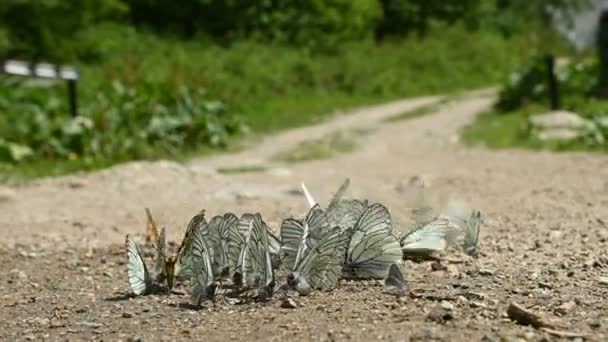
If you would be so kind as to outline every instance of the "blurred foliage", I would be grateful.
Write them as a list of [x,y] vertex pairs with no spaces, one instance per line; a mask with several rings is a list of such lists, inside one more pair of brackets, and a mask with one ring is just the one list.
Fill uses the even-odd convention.
[[432,0],[313,0],[309,1],[269,0],[251,1],[245,0],[51,0],[5,0],[0,3],[0,56],[34,59],[44,58],[51,61],[76,61],[86,57],[93,46],[90,42],[82,43],[73,37],[101,22],[113,22],[147,28],[163,35],[173,35],[201,41],[214,40],[227,44],[244,39],[251,39],[328,50],[339,42],[369,38],[402,37],[412,33],[425,34],[434,23],[464,23],[472,30],[495,30],[507,35],[529,31],[533,27],[544,29],[549,12],[558,10],[567,15],[587,4],[589,0],[546,0],[524,1],[494,0],[466,0],[454,1]]
[[[65,84],[42,88],[29,80],[0,79],[0,161],[23,163],[39,160],[83,161],[85,165],[105,165],[113,161],[177,153],[203,146],[225,146],[231,136],[249,127],[257,133],[311,123],[338,106],[349,106],[400,97],[475,88],[497,81],[528,50],[529,44],[520,29],[540,21],[547,9],[536,2],[513,2],[502,0],[473,0],[451,1],[429,0],[323,0],[299,1],[277,0],[181,0],[5,0],[0,3],[0,57],[76,64],[83,76],[79,83],[80,116],[72,119],[68,114]],[[568,10],[572,1],[538,0]]]
[[[225,113],[224,105],[217,101],[207,100],[203,91],[190,91],[184,88],[178,90],[164,89],[162,85],[142,81],[135,87],[129,87],[117,80],[103,86],[94,99],[89,99],[81,109],[81,115],[74,117],[67,115],[66,100],[57,89],[35,88],[28,86],[16,86],[20,80],[8,78],[3,80],[0,96],[0,137],[0,161],[18,162],[25,161],[29,158],[59,159],[82,159],[91,163],[100,159],[134,159],[152,156],[159,150],[170,155],[199,144],[214,146],[225,146],[229,136],[238,133],[243,127],[238,119]],[[14,83],[9,88],[7,83]]]
[[[533,55],[527,63],[520,66],[510,74],[508,80],[503,86],[500,91],[497,107],[505,113],[520,108],[529,103],[548,102],[547,83],[548,72],[544,56]],[[585,101],[595,94],[598,84],[599,63],[595,57],[588,57],[580,60],[568,63],[561,67],[556,68],[556,74],[564,108],[577,108],[581,101]]]
[[[98,63],[81,65],[82,78],[79,82],[80,118],[69,118],[65,83],[60,83],[49,88],[39,88],[34,80],[7,78],[0,87],[0,132],[5,152],[0,160],[25,161],[40,158],[55,160],[88,159],[93,166],[101,160],[116,159],[120,160],[151,157],[159,151],[169,155],[203,146],[224,146],[232,134],[243,130],[245,125],[257,132],[261,132],[308,124],[317,120],[339,106],[349,106],[402,97],[475,88],[499,80],[504,72],[520,60],[519,51],[525,51],[526,41],[514,39],[505,40],[492,33],[467,33],[463,28],[453,27],[450,31],[421,40],[415,38],[378,44],[371,42],[355,42],[340,44],[333,54],[315,54],[305,47],[298,48],[244,41],[225,47],[215,44],[201,44],[161,38],[153,34],[139,33],[134,28],[113,24],[91,26],[77,36],[79,40],[94,47],[89,52],[88,59]],[[464,39],[474,39],[477,43],[472,45],[460,44]],[[27,153],[19,147],[29,148],[32,153]]]

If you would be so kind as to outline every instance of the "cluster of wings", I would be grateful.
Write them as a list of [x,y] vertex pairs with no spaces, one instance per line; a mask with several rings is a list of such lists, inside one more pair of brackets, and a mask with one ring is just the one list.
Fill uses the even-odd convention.
[[[428,206],[413,209],[414,227],[407,235],[394,231],[389,210],[380,203],[369,204],[367,200],[346,199],[344,195],[350,183],[347,178],[326,207],[322,209],[302,183],[302,187],[310,208],[306,216],[300,219],[288,218],[282,221],[278,235],[265,223],[260,214],[243,214],[240,218],[231,213],[216,216],[207,222],[204,209],[191,219],[182,242],[174,256],[167,256],[164,227],[159,230],[148,209],[148,239],[155,244],[156,258],[154,269],[151,275],[137,245],[131,235],[126,236],[127,266],[130,287],[134,294],[141,295],[163,288],[172,289],[175,278],[190,280],[192,305],[200,305],[207,300],[213,300],[219,287],[237,295],[252,294],[262,301],[273,296],[277,290],[296,291],[301,295],[307,295],[313,291],[327,291],[336,288],[340,279],[385,279],[386,291],[399,291],[404,289],[404,279],[399,269],[402,260],[409,259],[416,261],[427,259],[457,244],[461,236],[463,252],[474,257],[479,253],[479,235],[480,213],[474,209],[468,218],[455,215],[437,215]],[[283,286],[277,287],[276,274],[287,274]]]

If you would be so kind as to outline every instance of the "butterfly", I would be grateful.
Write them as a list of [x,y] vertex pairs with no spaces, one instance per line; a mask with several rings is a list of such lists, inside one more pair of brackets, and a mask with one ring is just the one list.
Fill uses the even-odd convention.
[[[330,226],[326,216],[317,203],[309,211],[303,220],[291,218],[283,220],[280,230],[281,252],[282,262],[287,270],[293,268],[300,245],[304,241],[309,245],[316,242],[330,230]],[[306,231],[306,239],[304,237]]]
[[207,243],[209,235],[206,222],[204,222],[194,227],[192,233],[192,245],[191,256],[192,260],[191,269],[191,282],[192,286],[191,301],[193,305],[200,306],[203,300],[214,298],[217,287],[213,270],[213,263],[212,258],[213,252],[210,248]]
[[348,278],[368,278],[383,279],[386,275],[391,264],[396,263],[400,263],[402,256],[401,247],[398,240],[392,233],[391,218],[388,209],[381,204],[377,203],[368,206],[354,226],[348,249],[346,260],[344,267],[344,276]]
[[[329,226],[332,227],[339,226],[343,231],[347,230],[351,230],[363,212],[368,207],[368,202],[354,199],[345,199],[345,194],[350,185],[350,179],[347,177],[332,197],[325,211]],[[302,188],[310,208],[313,208],[317,203],[312,196],[303,182],[302,184]]]
[[224,279],[230,276],[231,269],[234,269],[236,261],[231,264],[231,256],[238,253],[238,245],[241,240],[238,230],[238,226],[239,220],[237,216],[232,213],[228,213],[213,217],[208,225],[210,241],[213,252],[213,264],[214,272],[219,279]]
[[175,277],[185,278],[187,279],[192,276],[192,242],[195,229],[203,227],[207,231],[207,224],[205,218],[205,211],[203,210],[190,220],[183,238],[174,256],[168,256],[166,252],[165,233],[164,226],[161,230],[156,244],[157,254],[157,260],[155,268],[155,280],[158,282],[166,281],[168,289],[172,289],[174,284]]
[[391,264],[389,271],[384,283],[384,292],[390,294],[398,295],[402,295],[405,291],[406,285],[405,280],[397,264]]
[[150,276],[147,268],[137,244],[131,236],[127,233],[125,242],[127,255],[127,271],[129,284],[132,290],[135,295],[142,295],[150,293],[152,289],[153,281]]
[[272,295],[275,283],[269,243],[269,231],[260,214],[253,215],[249,213],[243,223],[247,222],[247,230],[244,234],[244,238],[236,268],[236,271],[233,276],[233,282],[238,288],[247,289],[258,288],[259,298],[266,298]]
[[305,224],[305,230],[300,244],[298,250],[293,268],[287,277],[287,285],[301,295],[308,295],[314,290],[330,290],[336,287],[338,280],[341,275],[346,249],[349,239],[349,235],[336,227],[328,232],[317,241],[313,241],[309,244],[308,236],[309,230]]
[[465,230],[465,235],[463,247],[464,252],[468,255],[473,256],[477,256],[479,253],[479,238],[481,215],[479,210],[473,210],[470,216],[466,221]]
[[145,208],[145,210],[147,218],[145,241],[149,243],[154,241],[154,242],[158,240],[159,231],[158,226],[154,219],[153,218],[149,208]]
[[430,258],[435,254],[447,249],[450,245],[454,244],[460,230],[459,225],[449,218],[444,216],[439,216],[434,220],[427,224],[413,230],[402,237],[400,241],[404,259],[421,260]]

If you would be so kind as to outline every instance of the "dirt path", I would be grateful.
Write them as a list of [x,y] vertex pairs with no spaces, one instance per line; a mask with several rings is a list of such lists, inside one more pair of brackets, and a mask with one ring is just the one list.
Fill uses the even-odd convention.
[[[146,340],[200,338],[222,341],[229,338],[325,340],[402,339],[478,340],[485,336],[491,341],[504,337],[537,340],[555,337],[533,328],[519,326],[505,318],[505,310],[511,301],[534,307],[536,311],[560,315],[568,330],[585,334],[598,341],[608,333],[607,286],[600,284],[600,277],[608,277],[608,157],[599,154],[534,152],[517,150],[499,151],[463,147],[458,141],[458,131],[494,100],[487,94],[474,94],[443,105],[436,113],[410,120],[382,123],[383,119],[439,100],[433,97],[407,100],[361,110],[353,115],[341,116],[321,125],[294,130],[271,137],[242,152],[180,164],[166,161],[129,163],[96,173],[42,180],[7,190],[15,193],[0,200],[1,263],[0,298],[0,340],[40,338],[80,340],[93,338],[111,340],[140,336]],[[204,206],[208,213],[258,211],[275,227],[283,217],[302,215],[306,205],[297,190],[303,180],[323,204],[346,175],[352,177],[352,194],[387,204],[397,223],[406,221],[408,214],[403,186],[413,176],[423,177],[438,200],[456,197],[480,209],[484,216],[481,240],[483,255],[477,260],[467,259],[442,270],[432,270],[429,264],[405,264],[411,291],[422,294],[399,299],[384,296],[374,284],[344,283],[338,291],[301,298],[302,308],[280,309],[279,302],[223,307],[200,312],[182,308],[187,296],[155,296],[125,300],[108,300],[127,287],[122,246],[126,232],[141,238],[144,228],[143,206],[148,206],[170,230],[170,239],[177,239],[190,216]],[[276,153],[334,131],[348,128],[370,128],[373,132],[361,138],[359,149],[332,159],[285,165],[268,160]],[[268,171],[236,174],[219,174],[217,168],[261,164],[269,167]],[[426,315],[443,301],[447,322],[430,322]],[[560,310],[560,304],[574,302],[574,308]]]

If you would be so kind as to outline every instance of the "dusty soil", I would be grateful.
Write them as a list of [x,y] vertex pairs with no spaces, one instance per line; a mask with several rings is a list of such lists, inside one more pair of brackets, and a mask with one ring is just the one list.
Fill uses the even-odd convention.
[[[294,130],[271,137],[239,153],[196,160],[183,164],[165,161],[129,163],[91,174],[40,180],[24,185],[0,188],[0,275],[0,340],[189,340],[442,340],[449,341],[548,340],[567,339],[511,321],[505,314],[510,303],[517,303],[557,320],[559,332],[584,336],[573,339],[604,340],[608,334],[608,274],[608,158],[601,154],[536,152],[516,150],[496,151],[462,146],[458,141],[458,131],[494,100],[491,95],[481,93],[443,105],[437,113],[407,121],[383,123],[383,119],[437,100],[433,98],[412,99],[341,115],[321,125]],[[351,194],[387,204],[398,226],[408,221],[407,182],[416,175],[426,181],[438,204],[454,197],[480,209],[484,218],[481,235],[482,252],[478,260],[456,253],[440,265],[406,263],[404,269],[409,288],[408,295],[399,298],[384,294],[379,282],[343,282],[337,291],[296,298],[297,308],[282,308],[279,298],[267,303],[232,305],[221,303],[199,311],[188,307],[188,285],[179,285],[174,294],[128,298],[123,246],[125,233],[132,233],[142,242],[145,225],[144,206],[150,207],[158,220],[168,226],[170,240],[177,240],[191,215],[203,207],[210,213],[259,211],[275,228],[283,217],[303,215],[306,205],[297,188],[303,180],[323,204],[346,175],[352,178]],[[273,155],[302,142],[345,127],[372,129],[355,152],[331,159],[286,165],[269,161]],[[227,175],[216,172],[217,168],[264,164],[268,171]]]

